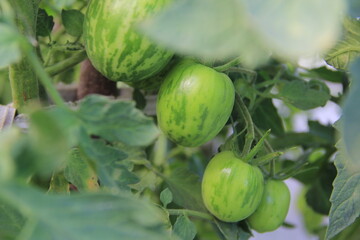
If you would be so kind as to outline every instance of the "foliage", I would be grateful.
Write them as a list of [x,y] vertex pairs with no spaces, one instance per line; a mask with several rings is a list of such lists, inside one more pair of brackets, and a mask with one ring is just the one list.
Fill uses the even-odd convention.
[[[359,193],[360,163],[359,159],[360,129],[360,97],[360,47],[359,3],[352,0],[261,1],[247,0],[196,0],[173,1],[163,11],[131,26],[135,34],[176,56],[160,73],[145,79],[155,86],[145,91],[134,83],[134,100],[111,99],[105,96],[91,95],[73,103],[66,102],[55,87],[57,82],[76,83],[80,64],[86,57],[83,27],[88,0],[46,0],[2,0],[0,6],[0,104],[14,103],[19,112],[12,127],[0,129],[0,239],[170,239],[208,239],[245,240],[253,236],[247,219],[236,222],[223,222],[211,214],[204,204],[201,185],[205,170],[211,158],[220,151],[232,151],[235,156],[259,168],[265,179],[283,180],[292,177],[305,185],[299,203],[307,230],[321,239],[357,239],[359,231],[360,202]],[[176,63],[185,57],[228,76],[234,86],[235,94],[234,107],[226,124],[213,140],[198,147],[183,147],[171,141],[158,127],[155,111],[151,112],[151,97],[158,95],[158,87]],[[335,127],[315,119],[310,115],[330,102],[342,107],[342,116]],[[306,68],[296,62],[301,58],[315,55],[325,60],[324,65]],[[308,131],[297,132],[294,120],[298,114],[306,114]],[[329,226],[321,225],[321,218],[329,216]],[[7,113],[0,108],[0,127]],[[332,92],[333,85],[343,89],[337,95]],[[196,103],[191,98],[188,102],[191,110]],[[210,91],[206,81],[201,90]],[[177,103],[167,110],[172,114]],[[205,99],[210,106],[215,99]],[[191,132],[198,134],[195,126]]]

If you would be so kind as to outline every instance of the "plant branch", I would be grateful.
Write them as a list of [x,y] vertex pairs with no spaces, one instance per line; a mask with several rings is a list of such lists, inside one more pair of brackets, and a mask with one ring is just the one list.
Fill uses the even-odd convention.
[[46,68],[46,72],[52,77],[74,66],[78,64],[87,58],[86,52],[83,50],[66,59]]
[[21,46],[29,61],[29,63],[33,68],[39,79],[45,88],[47,92],[55,104],[60,107],[64,109],[68,109],[68,108],[64,101],[52,83],[52,80],[43,67],[41,62],[37,56],[32,48],[32,46],[28,43],[26,39],[24,39],[21,44]]
[[241,156],[241,157],[245,157],[250,151],[251,149],[252,143],[255,137],[254,126],[251,116],[246,106],[239,95],[236,92],[236,98],[235,103],[238,107],[245,121],[246,126],[247,130],[247,133],[245,137],[245,142]]
[[197,217],[208,220],[212,220],[211,221],[214,219],[213,216],[207,213],[205,213],[197,211],[186,209],[167,209],[168,213],[171,215],[185,215]]
[[213,68],[215,70],[220,72],[224,72],[237,65],[240,63],[240,58],[238,58],[240,57],[236,58],[224,64]]

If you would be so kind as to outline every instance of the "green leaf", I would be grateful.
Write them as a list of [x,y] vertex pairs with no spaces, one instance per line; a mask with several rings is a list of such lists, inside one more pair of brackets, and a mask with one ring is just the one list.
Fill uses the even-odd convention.
[[358,168],[354,168],[351,160],[346,151],[344,144],[342,140],[340,140],[337,146],[339,151],[335,159],[335,164],[338,173],[333,184],[333,191],[330,200],[332,205],[331,206],[329,217],[329,224],[326,235],[326,239],[330,239],[332,238],[349,226],[360,216],[360,200],[359,196],[360,188],[359,181],[360,183],[360,172]]
[[252,234],[248,228],[246,223],[245,222],[233,223],[228,223],[215,219],[215,223],[225,240],[247,240],[251,238]]
[[18,208],[27,220],[26,226],[29,230],[23,239],[36,240],[61,239],[76,240],[96,240],[100,239],[115,240],[122,239],[122,240],[145,239],[152,240],[171,239],[164,229],[161,210],[155,207],[146,201],[138,199],[131,195],[124,194],[96,193],[90,194],[80,193],[72,195],[59,195],[51,194],[47,195],[34,188],[28,186],[12,183],[14,184],[1,185],[0,192],[0,198],[15,207]]
[[0,239],[5,240],[11,240],[16,239],[17,236],[21,230],[24,224],[25,220],[19,213],[16,209],[6,204],[1,201],[0,202]]
[[168,204],[172,202],[173,200],[173,196],[171,192],[168,188],[164,189],[160,194],[160,199],[164,207],[166,208]]
[[329,163],[320,170],[317,175],[317,178],[314,183],[313,181],[311,186],[306,194],[306,200],[309,206],[316,212],[321,214],[328,215],[331,206],[329,201],[331,193],[333,189],[332,184],[337,173],[334,164]]
[[360,17],[360,5],[359,1],[355,0],[347,0],[349,6],[348,9],[349,15],[354,18]]
[[282,81],[282,84],[280,85],[279,94],[280,98],[286,102],[291,104],[296,107],[302,110],[307,110],[322,106],[324,106],[331,97],[329,89],[326,84],[320,81],[316,80],[312,80],[308,82],[300,80],[294,80],[292,81]]
[[360,56],[360,19],[354,19],[346,18],[344,21],[344,31],[345,31],[343,39],[337,43],[337,44],[331,51],[327,53],[325,59],[327,63],[338,69],[347,69],[351,61],[355,59],[356,57]]
[[71,149],[69,154],[70,156],[68,160],[67,165],[64,171],[65,178],[74,185],[75,185],[78,190],[81,191],[93,190],[97,190],[99,187],[97,180],[98,180],[94,170],[90,165],[90,161],[82,154],[78,148]]
[[20,44],[20,40],[21,38],[19,34],[15,29],[14,27],[8,24],[3,22],[0,19],[0,33],[1,31],[0,38],[0,69],[6,67],[11,64],[18,61],[21,57]]
[[83,99],[77,112],[77,113],[82,125],[86,130],[88,134],[99,136],[111,142],[120,142],[132,146],[146,146],[153,142],[159,133],[157,128],[154,123],[153,119],[145,116],[141,111],[135,108],[134,102],[118,101],[113,101],[106,97],[97,95],[91,95]]
[[202,200],[201,191],[201,183],[198,176],[192,173],[185,168],[178,168],[172,172],[170,176],[165,178],[167,184],[173,195],[173,201],[177,204],[185,208],[198,211],[207,212]]
[[360,233],[360,219],[358,219],[352,224],[337,235],[333,238],[331,239],[334,240],[358,240]]
[[[342,0],[332,0],[330,4],[327,0],[310,0],[304,1],[272,0],[268,1],[260,0],[227,0],[223,1],[211,0],[185,1],[177,1],[166,10],[143,24],[142,28],[143,32],[159,43],[179,53],[187,55],[194,55],[201,58],[210,59],[219,59],[241,56],[245,65],[253,66],[267,59],[271,51],[277,56],[285,57],[296,60],[299,56],[309,55],[327,50],[337,38],[339,33],[341,17],[340,12],[346,7]],[[310,19],[320,19],[314,22]],[[322,7],[327,4],[326,10]]]
[[118,148],[114,146],[108,144],[101,139],[92,139],[83,132],[81,139],[80,146],[82,150],[86,155],[89,159],[95,162],[98,176],[100,180],[100,184],[104,187],[127,190],[131,189],[127,186],[130,184],[134,184],[139,181],[138,177],[131,172],[132,167],[132,163],[129,161],[125,161],[128,155]]
[[181,215],[182,216],[178,216],[173,228],[173,233],[181,239],[184,240],[193,240],[195,237],[197,232],[196,227],[190,220],[187,216]]
[[61,15],[63,24],[67,32],[71,35],[75,37],[79,37],[81,36],[83,32],[83,28],[84,14],[78,10],[77,10],[71,9],[73,10],[62,10]]
[[285,133],[283,123],[277,111],[277,110],[273,104],[271,99],[266,99],[261,102],[261,103],[255,110],[254,114],[252,116],[253,122],[254,120],[255,125],[264,130],[268,130],[271,129],[271,133],[277,136],[281,136]]
[[351,161],[351,165],[360,171],[360,162],[359,158],[360,154],[360,150],[359,146],[360,142],[360,124],[359,126],[360,118],[360,111],[358,111],[359,106],[360,102],[360,58],[353,63],[351,67],[351,72],[352,80],[350,90],[343,107],[343,121],[341,133],[343,137],[347,153],[349,158],[347,160]]
[[316,121],[308,121],[309,128],[309,132],[312,134],[321,138],[324,140],[327,140],[329,145],[335,145],[336,141],[336,136],[335,138],[336,131],[335,133],[335,128],[329,125],[327,126],[325,126]]
[[3,181],[10,180],[15,177],[17,167],[14,160],[14,155],[13,157],[15,147],[18,143],[18,142],[21,137],[21,133],[19,129],[15,128],[10,128],[0,132],[0,182]]
[[40,8],[39,8],[37,17],[36,26],[36,35],[45,37],[50,35],[54,25],[53,17],[48,15],[46,11],[44,9]]
[[49,112],[40,110],[42,111],[37,111],[30,114],[30,122],[29,133],[30,149],[35,152],[37,172],[42,175],[45,176],[52,174],[53,170],[61,168],[65,163],[68,157],[67,153],[69,146],[68,139],[63,130],[56,119]]
[[308,132],[298,133],[292,132],[288,132],[281,136],[276,138],[269,139],[270,142],[272,147],[277,150],[283,149],[287,149],[291,147],[298,146],[311,147],[315,147],[313,148],[330,145],[333,143],[328,141],[328,139],[325,139],[321,137]]
[[312,208],[308,206],[305,196],[307,191],[307,188],[303,188],[299,195],[298,196],[297,202],[297,206],[300,211],[302,215],[302,220],[305,227],[308,233],[312,233],[313,234],[322,227],[321,224],[324,217],[324,216],[320,214],[315,212]]
[[300,73],[301,76],[315,79],[319,79],[328,81],[336,83],[342,83],[343,79],[346,78],[347,78],[347,74],[345,72],[341,71],[336,71],[332,70],[325,66],[317,68],[316,68],[309,70],[308,71],[304,73]]
[[49,193],[70,193],[70,185],[68,181],[65,177],[63,172],[58,172],[60,173],[54,173],[52,177],[50,182]]

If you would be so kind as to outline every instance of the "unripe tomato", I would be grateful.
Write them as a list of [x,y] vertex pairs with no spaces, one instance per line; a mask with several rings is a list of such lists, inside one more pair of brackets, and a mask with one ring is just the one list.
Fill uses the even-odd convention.
[[255,230],[260,233],[266,232],[273,231],[280,227],[283,223],[287,215],[289,209],[290,201],[290,192],[287,186],[284,182],[275,180],[270,180],[266,182],[263,196],[260,204],[257,210],[248,218],[248,222],[251,228]]
[[161,47],[139,32],[138,28],[138,24],[159,12],[169,4],[172,0],[90,0],[85,16],[84,23],[84,36],[86,51],[88,56],[95,68],[110,80],[117,81],[131,82],[133,83],[147,79],[156,74],[167,65],[173,55],[173,53]]
[[202,184],[202,195],[205,206],[211,213],[219,219],[226,222],[236,222],[245,219],[256,210],[262,198],[264,187],[264,181],[263,176],[259,168],[244,162],[235,156],[233,152],[229,151],[225,151],[215,155],[208,164],[204,173]]
[[160,88],[157,101],[157,111],[158,123],[161,129],[171,140],[180,145],[191,147],[200,146],[215,137],[225,125],[232,111],[234,103],[235,93],[233,85],[228,76],[203,65],[194,62],[190,60],[185,60],[175,66],[166,77]]

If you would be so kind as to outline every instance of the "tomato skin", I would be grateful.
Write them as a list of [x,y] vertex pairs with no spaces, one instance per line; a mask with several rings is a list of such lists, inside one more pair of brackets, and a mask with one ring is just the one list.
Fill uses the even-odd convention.
[[205,170],[202,182],[202,195],[205,206],[211,213],[219,219],[226,222],[236,222],[245,219],[257,209],[262,197],[264,186],[264,181],[263,176],[259,168],[244,162],[235,156],[233,152],[229,151],[224,151],[217,154],[210,161]]
[[287,186],[284,182],[275,180],[270,180],[266,182],[263,196],[260,204],[258,208],[247,220],[251,228],[255,230],[260,233],[266,232],[273,231],[280,227],[283,223],[287,215],[289,209],[290,201],[290,192]]
[[160,88],[157,100],[157,114],[159,127],[171,140],[180,145],[190,147],[200,146],[213,138],[219,133],[226,123],[229,118],[233,108],[235,96],[235,92],[234,87],[229,77],[201,64],[196,63],[191,60],[184,60],[175,66],[166,77]]

